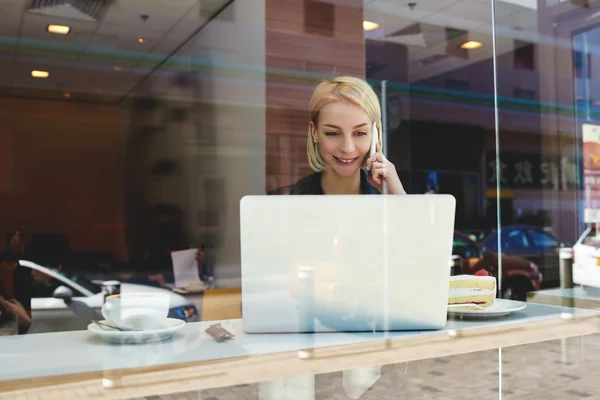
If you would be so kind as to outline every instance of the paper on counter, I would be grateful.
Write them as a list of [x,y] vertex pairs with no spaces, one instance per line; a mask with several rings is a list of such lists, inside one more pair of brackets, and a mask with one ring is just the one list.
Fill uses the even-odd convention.
[[198,267],[196,259],[196,255],[197,249],[189,249],[171,252],[172,261],[174,274],[175,286],[179,288],[186,288],[193,284],[197,284],[201,282],[199,275]]

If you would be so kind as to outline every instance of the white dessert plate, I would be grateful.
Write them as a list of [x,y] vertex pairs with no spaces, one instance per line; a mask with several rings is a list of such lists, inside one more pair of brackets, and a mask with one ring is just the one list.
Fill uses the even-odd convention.
[[[184,327],[186,322],[179,319],[169,318],[165,320],[165,326],[160,329],[136,331],[122,331],[115,329],[103,328],[94,323],[90,324],[87,329],[92,332],[100,336],[108,342],[122,344],[142,344],[163,341],[169,339],[177,331]],[[103,320],[99,323],[110,324],[110,322]]]
[[485,308],[475,305],[473,306],[480,308],[479,310],[461,310],[456,308],[463,306],[456,306],[448,305],[448,315],[455,318],[482,319],[500,318],[514,312],[520,311],[526,308],[527,304],[525,302],[503,299],[495,299],[494,303],[491,307]]

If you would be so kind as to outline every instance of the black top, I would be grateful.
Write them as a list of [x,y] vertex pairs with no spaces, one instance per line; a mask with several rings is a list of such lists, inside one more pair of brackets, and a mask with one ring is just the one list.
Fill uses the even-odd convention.
[[[23,307],[26,311],[31,312],[31,304],[33,285],[33,278],[31,274],[31,270],[18,264],[13,273],[14,297]],[[7,295],[5,286],[0,283],[0,293],[6,300],[11,299]],[[0,316],[0,327],[3,323],[10,322],[10,318]],[[19,334],[23,334],[27,331],[19,327]]]
[[[270,195],[320,195],[324,194],[321,185],[321,173],[314,173],[314,174],[304,177],[294,184],[282,187],[269,192]],[[374,186],[370,184],[367,178],[367,173],[362,169],[360,170],[361,188],[361,194],[381,194]]]

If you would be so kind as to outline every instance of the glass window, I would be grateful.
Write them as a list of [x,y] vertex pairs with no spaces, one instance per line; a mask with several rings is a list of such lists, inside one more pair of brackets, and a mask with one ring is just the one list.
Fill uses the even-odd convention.
[[502,247],[508,251],[513,250],[521,250],[526,249],[530,246],[527,238],[524,231],[519,229],[514,230],[503,231],[501,236],[502,238]]
[[458,255],[464,258],[474,258],[478,257],[479,253],[477,246],[465,239],[455,235],[453,243],[453,248],[452,255]]
[[102,286],[98,284],[92,282],[80,276],[72,275],[68,277],[69,281],[81,286],[89,291],[94,294],[96,294],[102,292]]
[[52,298],[54,291],[60,286],[65,284],[56,279],[51,277],[44,277],[43,280],[36,280],[33,285],[32,296],[34,298]]
[[[501,243],[502,249],[506,251],[509,249],[515,250],[518,249],[525,249],[529,247],[529,243],[524,231],[517,229],[515,230],[502,230],[501,239]],[[498,246],[497,239],[498,237],[497,232],[492,232],[482,241],[483,245],[488,249],[495,252],[498,252]]]
[[[65,276],[65,281],[60,280],[40,271],[31,268],[31,272],[33,279],[33,288],[32,293],[34,298],[49,298],[53,297],[54,292],[59,286],[63,286],[67,287],[73,291],[74,297],[80,297],[85,295],[75,287],[71,282],[77,282]],[[86,282],[82,286],[80,278],[78,284],[89,290],[93,288],[92,293],[98,293],[101,291],[99,285],[95,285],[90,282]]]
[[528,235],[534,247],[548,248],[557,247],[559,244],[557,240],[551,236],[543,232],[536,230],[528,230]]
[[498,236],[496,232],[493,232],[488,235],[482,240],[482,244],[489,250],[496,252],[498,251],[498,249],[497,240]]
[[582,243],[589,246],[600,247],[600,235],[598,234],[598,230],[592,227],[589,230],[583,239]]
[[465,81],[453,79],[448,79],[446,82],[446,87],[448,90],[463,91],[469,91],[470,89],[470,85],[468,81]]
[[514,43],[514,67],[517,69],[522,69],[535,70],[535,47],[533,43],[523,42],[525,41],[516,40]]
[[[596,248],[574,248],[572,275],[559,243],[574,243],[600,216],[600,1],[572,0],[0,0],[0,234],[8,237],[0,247],[2,293],[29,300],[24,287],[31,282],[33,320],[8,318],[15,304],[0,301],[0,322],[7,321],[9,334],[28,332],[22,340],[1,341],[0,377],[14,377],[6,397],[76,396],[90,389],[80,382],[81,372],[102,377],[102,384],[135,398],[179,395],[164,387],[177,372],[168,371],[187,363],[199,379],[184,397],[280,399],[349,398],[393,398],[400,387],[405,398],[531,398],[550,391],[558,398],[593,398],[593,359],[582,357],[598,347],[585,308],[600,280]],[[129,312],[101,315],[107,292],[160,298],[161,323],[132,332],[104,331],[89,320],[117,320]],[[16,285],[9,285],[14,256],[62,271],[54,278],[33,272]],[[445,218],[447,229],[438,229],[439,208],[418,214],[442,195],[454,197],[453,219]],[[460,278],[453,286],[475,285],[449,294],[448,271],[463,274],[490,272],[496,279]],[[61,299],[49,299],[62,284],[86,299],[65,306]],[[242,201],[251,195],[270,207],[268,212],[245,213]],[[222,327],[234,335],[205,351],[213,333]],[[582,242],[600,248],[597,230],[591,229]],[[370,207],[380,199],[399,200],[399,207]],[[154,331],[169,325],[178,330],[172,340]],[[399,357],[411,360],[409,364],[372,365]],[[515,348],[531,338],[552,341]],[[50,375],[56,381],[51,394],[45,389]],[[247,333],[253,322],[262,329],[258,335]],[[442,359],[417,360],[441,354],[456,354]],[[155,322],[139,314],[134,323]],[[470,310],[447,307],[454,300]],[[243,386],[232,379],[245,371]],[[382,335],[389,322],[400,327]],[[81,356],[90,345],[93,361]],[[140,301],[145,314],[152,302]],[[345,334],[322,334],[332,329]]]

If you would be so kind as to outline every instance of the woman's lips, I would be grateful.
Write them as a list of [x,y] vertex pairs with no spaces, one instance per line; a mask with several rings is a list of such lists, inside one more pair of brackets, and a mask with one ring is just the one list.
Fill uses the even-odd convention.
[[350,166],[354,164],[358,158],[359,157],[351,158],[341,158],[334,156],[335,160],[336,160],[337,164],[344,166]]

